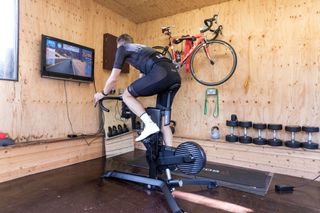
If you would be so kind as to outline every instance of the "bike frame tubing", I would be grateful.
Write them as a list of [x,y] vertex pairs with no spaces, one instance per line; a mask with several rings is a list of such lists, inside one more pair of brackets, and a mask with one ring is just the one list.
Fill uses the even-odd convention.
[[[187,60],[191,55],[196,47],[200,44],[203,43],[205,43],[205,40],[202,34],[201,33],[194,36],[186,37],[192,39],[192,37],[196,38],[196,42],[195,43],[189,51],[182,59],[179,63],[182,66]],[[176,60],[176,56],[174,50],[174,43],[173,40],[175,39],[170,36],[169,39],[169,45],[168,45],[170,49],[174,60]],[[208,53],[208,51],[206,48],[206,54],[209,59],[210,59],[210,57]]]

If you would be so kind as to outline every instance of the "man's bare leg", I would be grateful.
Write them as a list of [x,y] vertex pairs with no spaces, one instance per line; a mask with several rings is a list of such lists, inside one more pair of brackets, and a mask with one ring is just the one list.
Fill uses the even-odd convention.
[[123,100],[125,103],[133,113],[139,117],[146,112],[142,104],[134,97],[129,93],[127,89],[126,89],[123,94],[122,96]]
[[140,136],[136,138],[136,141],[140,141],[155,133],[160,131],[159,127],[154,123],[146,112],[144,108],[140,102],[127,91],[129,90],[126,89],[122,96],[123,100],[125,103],[133,113],[137,115],[142,120],[145,125],[145,127],[143,131],[141,132]]

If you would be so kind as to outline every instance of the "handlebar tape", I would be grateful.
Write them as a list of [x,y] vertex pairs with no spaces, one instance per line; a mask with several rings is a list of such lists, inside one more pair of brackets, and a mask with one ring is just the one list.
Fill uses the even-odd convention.
[[204,24],[208,27],[205,29],[201,30],[201,33],[203,33],[209,30],[211,31],[211,26],[212,28],[213,21],[215,21],[217,17],[217,15],[215,15],[211,18],[207,19],[204,20]]
[[120,96],[107,96],[105,97],[100,100],[99,101],[99,107],[104,111],[109,112],[110,110],[104,106],[103,102],[106,100],[122,100],[122,97]]

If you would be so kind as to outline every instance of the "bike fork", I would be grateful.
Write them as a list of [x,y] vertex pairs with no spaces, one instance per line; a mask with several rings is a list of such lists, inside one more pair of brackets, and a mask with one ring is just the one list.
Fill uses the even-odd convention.
[[214,65],[215,64],[214,60],[210,57],[209,49],[208,48],[208,44],[204,43],[203,45],[204,51],[206,55],[206,56],[209,60],[211,65]]

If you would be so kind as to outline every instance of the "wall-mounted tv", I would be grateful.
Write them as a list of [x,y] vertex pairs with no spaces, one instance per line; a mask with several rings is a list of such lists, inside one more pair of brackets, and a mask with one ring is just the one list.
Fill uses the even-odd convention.
[[94,49],[73,43],[56,38],[44,35],[42,35],[42,61],[41,76],[48,78],[54,78],[68,80],[82,81],[89,82],[94,80]]

